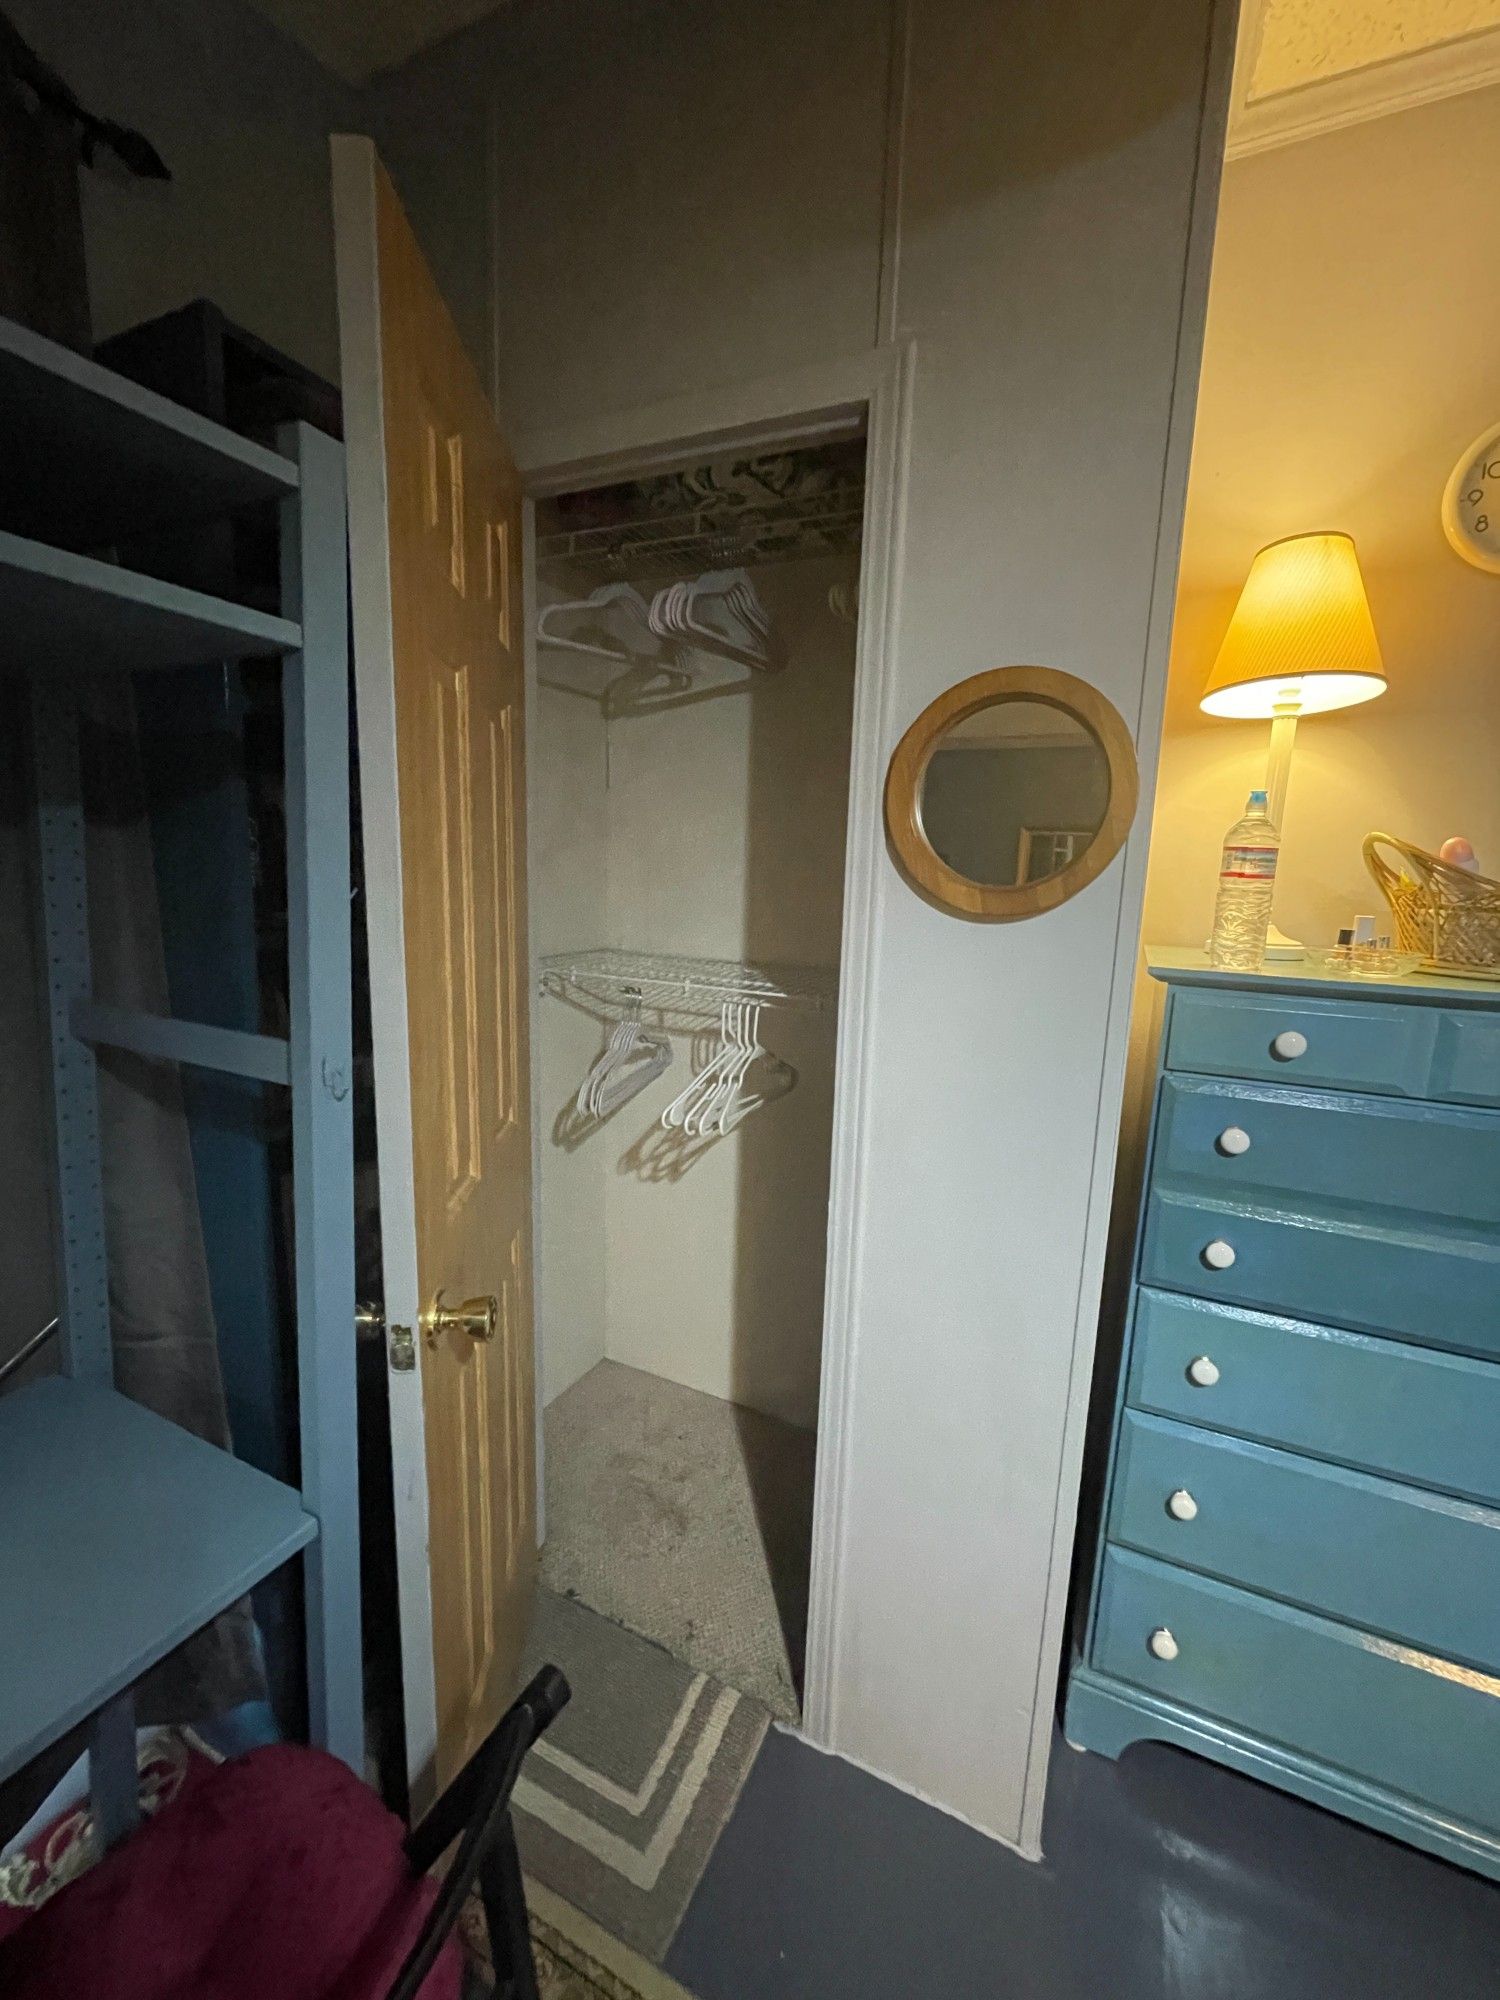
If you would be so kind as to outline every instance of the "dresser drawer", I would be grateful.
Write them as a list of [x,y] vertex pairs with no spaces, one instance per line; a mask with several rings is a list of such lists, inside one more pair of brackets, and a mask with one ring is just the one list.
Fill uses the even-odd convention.
[[1367,1215],[1384,1212],[1493,1230],[1500,1239],[1500,1112],[1358,1094],[1292,1089],[1167,1074],[1160,1085],[1152,1185],[1270,1205]]
[[[1127,1400],[1135,1408],[1234,1433],[1471,1498],[1500,1502],[1500,1365],[1394,1341],[1142,1289],[1136,1295]],[[1195,1366],[1212,1379],[1200,1383],[1190,1371]]]
[[1474,1665],[1500,1671],[1500,1511],[1142,1413],[1127,1412],[1122,1426],[1107,1529],[1107,1539]]
[[1482,1105],[1500,1106],[1500,1018],[1493,1012],[1395,1003],[1186,988],[1173,994],[1165,1058],[1170,1070]]
[[[1105,1554],[1092,1662],[1103,1673],[1488,1830],[1500,1830],[1500,1679],[1128,1551],[1109,1548]],[[1157,1630],[1171,1633],[1177,1657],[1155,1658],[1149,1640]]]
[[[1500,1357],[1500,1238],[1340,1219],[1224,1204],[1162,1190],[1149,1197],[1139,1276],[1151,1286],[1376,1333],[1384,1332],[1489,1358]],[[1223,1269],[1210,1266],[1213,1256],[1233,1259]]]

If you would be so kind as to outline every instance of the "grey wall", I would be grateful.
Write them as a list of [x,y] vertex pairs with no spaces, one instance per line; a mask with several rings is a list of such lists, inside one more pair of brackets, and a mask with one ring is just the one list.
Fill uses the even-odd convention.
[[757,0],[753,6],[671,0],[534,0],[513,6],[377,87],[369,102],[377,132],[473,353],[492,362],[501,417],[520,432],[869,347],[875,338],[890,20],[884,0]]
[[336,380],[337,358],[327,133],[355,119],[355,96],[239,0],[6,0],[6,11],[22,34],[61,73],[89,108],[145,132],[174,173],[173,184],[132,182],[112,170],[83,175],[84,222],[95,335],[100,338],[199,296],[211,297],[234,320]]
[[[1500,268],[1474,251],[1474,223],[1500,170],[1500,87],[1428,104],[1232,163],[1225,170],[1208,316],[1142,937],[1155,946],[1201,943],[1211,925],[1219,846],[1251,786],[1265,782],[1268,725],[1205,716],[1197,702],[1255,552],[1268,541],[1315,527],[1340,527],[1355,538],[1390,685],[1378,700],[1311,719],[1299,729],[1275,892],[1281,927],[1312,945],[1329,944],[1358,911],[1386,920],[1386,906],[1362,863],[1363,836],[1377,826],[1434,850],[1454,832],[1471,838],[1486,874],[1500,876],[1500,701],[1495,697],[1500,587],[1449,549],[1440,524],[1440,498],[1457,458],[1500,415],[1494,331],[1500,312]],[[1138,969],[1126,1122],[1121,1145],[1121,1207],[1140,1180],[1159,1036],[1161,988]]]
[[[208,292],[240,321],[327,372],[335,365],[324,136],[330,124],[376,121],[423,236],[508,423],[528,432],[866,349],[892,332],[916,344],[892,693],[881,748],[950,680],[1009,660],[1057,664],[1104,689],[1152,751],[1163,661],[1152,627],[1159,525],[1180,497],[1168,443],[1179,335],[1200,313],[1198,278],[1184,284],[1211,0],[926,0],[915,8],[909,77],[892,95],[888,1],[522,0],[358,104],[232,0],[17,0],[17,22],[98,107],[145,128],[179,174],[174,190],[90,183],[86,224],[100,332]],[[1117,1115],[1116,936],[1137,914],[1139,843],[1076,900],[1043,920],[989,930],[953,923],[914,898],[883,862],[879,826],[865,818],[850,837],[881,869],[873,919],[874,1006],[863,1024],[873,1091],[858,1228],[857,1365],[850,1406],[830,1740],[841,1749],[1008,1838],[1035,1845],[1073,1505],[1079,1391],[1092,1337],[1104,1129]]]
[[1252,558],[1265,542],[1314,527],[1340,527],[1355,537],[1390,686],[1377,701],[1310,720],[1299,732],[1277,881],[1278,922],[1310,943],[1330,943],[1356,910],[1385,909],[1360,860],[1363,835],[1377,825],[1434,849],[1453,832],[1472,838],[1486,873],[1500,876],[1500,702],[1495,695],[1500,586],[1451,551],[1440,528],[1440,497],[1459,455],[1500,416],[1495,330],[1500,314],[1500,266],[1475,250],[1477,228],[1500,170],[1500,87],[1423,106],[1234,163],[1226,170],[1182,561],[1182,602],[1176,631],[1147,911],[1152,942],[1200,941],[1211,922],[1219,842],[1265,767],[1267,725],[1206,717],[1196,703]]
[[[915,341],[915,366],[894,670],[882,755],[921,707],[955,678],[1009,661],[1055,664],[1104,689],[1141,737],[1149,781],[1165,664],[1165,623],[1185,454],[1169,452],[1179,336],[1190,352],[1177,418],[1189,417],[1204,270],[1187,264],[1212,0],[928,0],[914,8],[909,80],[888,120],[892,13],[877,0],[682,2],[536,0],[510,9],[384,85],[372,107],[393,167],[475,352],[488,358],[504,420],[529,433],[871,347],[885,327]],[[856,851],[877,856],[874,1007],[864,1023],[872,1094],[857,1231],[858,1289],[830,1735],[833,1746],[1034,1850],[1073,1519],[1081,1394],[1092,1338],[1123,1034],[1116,949],[1138,916],[1141,841],[1065,908],[1030,923],[988,928],[948,920],[910,894],[884,861],[880,828],[871,815],[850,827]]]

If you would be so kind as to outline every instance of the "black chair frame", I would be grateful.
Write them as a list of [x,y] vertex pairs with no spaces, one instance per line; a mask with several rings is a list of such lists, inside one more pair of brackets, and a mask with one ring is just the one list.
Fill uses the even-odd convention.
[[528,1684],[468,1763],[405,1841],[405,1852],[415,1875],[426,1875],[455,1840],[459,1843],[425,1923],[386,2000],[414,2000],[455,1925],[467,1897],[477,1887],[485,1917],[496,1980],[494,2000],[539,2000],[521,1867],[510,1812],[511,1797],[525,1755],[571,1699],[571,1689],[561,1670],[547,1665]]

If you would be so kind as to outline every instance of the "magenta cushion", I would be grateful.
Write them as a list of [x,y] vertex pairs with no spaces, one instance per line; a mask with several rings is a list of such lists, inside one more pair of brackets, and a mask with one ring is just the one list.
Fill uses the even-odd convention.
[[[229,1761],[202,1778],[84,1875],[59,1892],[0,1945],[0,1994],[7,2000],[264,2000],[383,2000],[436,1894],[434,1884],[413,1877],[402,1851],[403,1826],[347,1767],[321,1751],[281,1744]],[[462,1973],[458,1944],[451,1938],[422,1989],[422,2000],[458,2000]]]

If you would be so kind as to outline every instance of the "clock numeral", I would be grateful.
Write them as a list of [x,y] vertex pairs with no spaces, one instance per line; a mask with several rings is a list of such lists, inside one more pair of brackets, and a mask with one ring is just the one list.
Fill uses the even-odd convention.
[[1475,533],[1481,534],[1488,533],[1489,523],[1487,515],[1481,514],[1475,517],[1473,525]]

